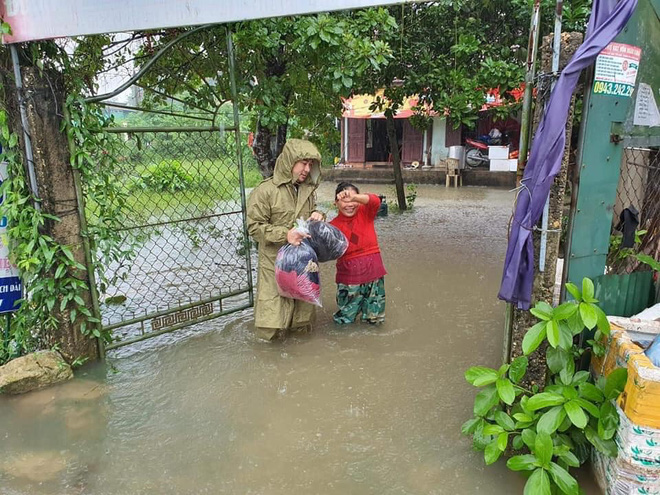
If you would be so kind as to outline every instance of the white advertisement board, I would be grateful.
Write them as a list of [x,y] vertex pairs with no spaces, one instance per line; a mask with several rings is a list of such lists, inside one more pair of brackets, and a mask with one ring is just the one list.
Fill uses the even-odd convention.
[[12,28],[12,35],[4,38],[4,43],[11,43],[42,39],[174,27],[233,22],[245,20],[351,9],[396,3],[408,3],[403,1],[362,0],[159,0],[1,0],[0,15]]

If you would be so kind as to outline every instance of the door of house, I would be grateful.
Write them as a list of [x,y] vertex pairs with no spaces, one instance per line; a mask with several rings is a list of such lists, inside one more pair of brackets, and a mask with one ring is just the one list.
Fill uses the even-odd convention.
[[366,137],[365,133],[366,127],[364,119],[347,119],[348,123],[348,154],[347,161],[353,163],[361,163],[365,162],[365,147],[366,143],[365,138]]
[[415,128],[410,124],[408,119],[404,119],[403,125],[402,162],[409,163],[416,161],[421,162],[423,153],[423,132]]

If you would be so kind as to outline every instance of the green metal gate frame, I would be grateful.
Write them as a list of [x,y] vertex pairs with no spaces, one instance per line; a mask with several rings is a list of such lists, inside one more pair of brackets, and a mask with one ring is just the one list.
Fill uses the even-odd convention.
[[[634,146],[660,146],[660,127],[633,127],[634,98],[597,94],[593,93],[593,69],[585,90],[583,121],[580,132],[575,183],[579,185],[569,220],[567,240],[567,265],[564,269],[564,281],[570,281],[580,286],[583,277],[595,278],[603,276],[608,255],[614,203],[619,180],[624,147]],[[656,70],[660,62],[660,47],[657,42],[660,37],[660,0],[639,0],[636,10],[623,31],[616,37],[615,41],[642,47],[642,56],[634,94],[636,97],[640,82],[650,84],[655,95],[660,87],[660,71]]]
[[[140,324],[141,331],[139,335],[105,345],[98,339],[101,357],[105,356],[105,351],[125,346],[180,329],[198,323],[247,309],[253,306],[254,300],[250,243],[247,230],[245,182],[241,145],[239,112],[237,102],[237,90],[235,78],[235,62],[231,31],[226,29],[230,84],[233,112],[233,126],[221,128],[217,126],[204,127],[130,128],[106,128],[105,132],[138,134],[152,132],[233,132],[235,137],[236,156],[240,194],[240,212],[236,211],[219,213],[209,217],[215,217],[227,214],[241,214],[242,240],[246,272],[246,287],[193,302],[162,310],[147,313],[142,316],[103,326],[102,329],[111,331],[124,326]],[[174,44],[186,37],[209,27],[202,26],[184,33],[163,47],[135,76],[111,93],[87,98],[86,103],[99,103],[119,94],[137,82],[141,76],[145,74],[157,59],[164,55]],[[194,315],[184,321],[148,332],[144,332],[144,322],[183,312],[189,312],[194,308],[200,308],[220,300],[220,311],[208,314]],[[102,322],[101,308],[96,276],[90,248],[89,237],[85,235],[86,256],[94,314]],[[243,294],[249,295],[247,303],[224,309],[221,301]],[[87,233],[87,221],[83,201],[79,206],[79,215],[83,232]],[[74,178],[79,199],[84,197],[80,175],[76,170]],[[168,223],[179,223],[180,220]]]

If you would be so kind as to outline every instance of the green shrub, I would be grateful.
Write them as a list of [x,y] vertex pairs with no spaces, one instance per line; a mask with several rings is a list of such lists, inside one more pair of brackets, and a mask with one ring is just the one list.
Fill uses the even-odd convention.
[[[540,320],[526,332],[522,342],[523,355],[497,369],[478,366],[468,369],[465,374],[466,380],[473,385],[481,388],[474,401],[474,416],[461,427],[464,434],[472,436],[474,449],[484,451],[485,464],[492,464],[509,448],[520,453],[508,459],[507,468],[516,471],[525,471],[529,476],[523,493],[576,495],[580,492],[577,481],[569,472],[570,468],[578,467],[587,461],[592,447],[609,456],[616,456],[617,448],[614,438],[619,422],[619,417],[613,402],[623,389],[627,378],[627,370],[623,368],[611,372],[609,376],[595,381],[588,371],[576,370],[576,364],[587,350],[602,356],[604,348],[599,341],[601,336],[610,332],[610,326],[605,314],[596,304],[593,281],[585,277],[581,291],[573,284],[566,284],[567,289],[574,299],[555,308],[542,301],[529,311]],[[547,342],[546,359],[548,370],[547,384],[542,391],[536,386],[525,386],[528,363],[527,356]],[[573,342],[585,329],[596,329],[594,340],[588,340],[586,348],[581,348]]]
[[148,168],[146,173],[142,174],[141,179],[145,187],[154,191],[163,192],[176,192],[185,190],[195,186],[196,182],[195,178],[185,170],[179,161],[174,160],[170,161],[163,161],[156,165],[153,165]]

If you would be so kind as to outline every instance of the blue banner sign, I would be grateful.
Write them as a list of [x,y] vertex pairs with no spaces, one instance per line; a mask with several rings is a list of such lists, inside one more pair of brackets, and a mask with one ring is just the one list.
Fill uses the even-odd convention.
[[[15,311],[18,309],[17,301],[22,298],[22,283],[19,277],[18,268],[9,260],[9,252],[8,241],[6,232],[7,228],[7,219],[4,214],[3,207],[5,197],[4,192],[0,197],[0,313],[5,313]],[[4,181],[8,178],[7,171],[7,164],[3,161],[0,165],[0,188]]]

